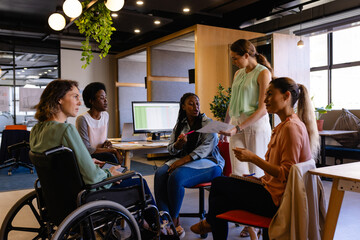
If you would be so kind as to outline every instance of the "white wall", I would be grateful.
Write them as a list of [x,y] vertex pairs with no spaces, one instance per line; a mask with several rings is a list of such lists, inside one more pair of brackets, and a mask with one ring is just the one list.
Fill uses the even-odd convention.
[[[101,82],[105,84],[107,89],[108,103],[109,122],[109,126],[108,137],[112,137],[116,136],[115,131],[115,96],[116,64],[116,60],[113,56],[109,55],[102,59],[98,58],[98,54],[94,53],[94,57],[91,63],[85,70],[80,67],[84,64],[80,60],[82,51],[77,50],[73,50],[63,49],[64,48],[70,48],[79,49],[80,44],[77,42],[61,41],[61,46],[62,48],[60,52],[61,62],[61,78],[64,79],[75,80],[79,82],[79,86],[81,93],[85,86],[92,82]],[[80,114],[88,110],[83,103],[79,111],[79,115]],[[75,124],[75,118],[69,118],[68,122]]]

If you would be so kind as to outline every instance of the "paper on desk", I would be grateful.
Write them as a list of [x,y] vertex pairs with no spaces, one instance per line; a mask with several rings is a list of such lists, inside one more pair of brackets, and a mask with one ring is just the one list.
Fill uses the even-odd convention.
[[205,133],[217,133],[221,131],[227,131],[235,127],[234,125],[229,124],[222,122],[217,121],[213,121],[211,122],[210,122],[202,128],[198,130],[196,130],[196,132]]
[[167,146],[168,144],[168,142],[154,142],[156,143],[151,143],[143,144],[143,146],[155,147],[156,146]]

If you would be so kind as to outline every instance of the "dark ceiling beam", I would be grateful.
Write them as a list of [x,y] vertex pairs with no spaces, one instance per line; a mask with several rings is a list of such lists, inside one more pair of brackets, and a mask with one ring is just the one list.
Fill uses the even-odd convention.
[[301,17],[300,19],[300,14],[295,14],[289,15],[266,22],[245,28],[241,29],[243,30],[257,32],[265,33],[272,32],[290,27],[304,23],[328,17],[348,11],[356,9],[360,9],[360,0],[341,0],[341,4],[337,1],[330,2],[326,4],[302,11]]

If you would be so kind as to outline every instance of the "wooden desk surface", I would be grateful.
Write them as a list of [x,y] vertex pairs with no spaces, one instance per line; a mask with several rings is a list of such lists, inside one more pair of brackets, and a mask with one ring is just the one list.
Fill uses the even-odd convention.
[[319,131],[319,135],[322,136],[330,136],[337,135],[346,134],[355,133],[358,131],[346,130],[322,130],[324,131]]
[[325,167],[318,168],[310,170],[308,171],[312,174],[318,175],[331,178],[337,178],[349,180],[354,181],[360,181],[360,162],[356,162],[354,163],[350,163],[344,164]]

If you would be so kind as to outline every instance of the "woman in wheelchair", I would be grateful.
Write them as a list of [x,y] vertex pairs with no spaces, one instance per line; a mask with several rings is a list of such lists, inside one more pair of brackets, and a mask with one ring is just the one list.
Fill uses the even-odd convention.
[[[73,150],[83,180],[85,184],[95,184],[109,177],[121,175],[117,170],[122,166],[113,166],[107,170],[100,167],[105,163],[91,157],[80,136],[75,126],[69,123],[65,123],[68,117],[76,117],[81,104],[80,99],[80,95],[77,82],[68,80],[55,80],[47,85],[40,98],[40,102],[36,106],[35,118],[40,121],[32,128],[30,135],[30,147],[32,152],[41,153],[51,148],[62,145]],[[139,178],[129,178],[115,184],[111,184],[104,186],[107,188],[121,188],[140,184]],[[152,204],[155,204],[148,186],[144,179],[145,194],[151,196]]]
[[200,113],[200,104],[198,96],[192,93],[185,93],[180,100],[180,108],[177,121],[172,133],[168,147],[169,152],[174,158],[168,161],[156,171],[154,183],[156,201],[159,209],[170,213],[177,231],[181,238],[185,233],[179,222],[179,213],[184,196],[184,187],[191,187],[204,182],[209,182],[214,178],[221,175],[225,162],[220,154],[217,146],[218,142],[217,134],[213,133],[197,133],[196,130],[200,129],[211,121],[205,114]]
[[[260,180],[258,184],[230,177],[220,177],[213,180],[209,200],[209,211],[206,219],[192,226],[191,229],[194,233],[203,234],[212,231],[213,239],[227,239],[227,221],[216,218],[217,215],[228,211],[237,209],[244,210],[260,215],[268,217],[273,217],[279,206],[285,189],[290,168],[294,164],[312,159],[312,156],[316,156],[319,146],[319,137],[316,125],[313,108],[305,86],[298,84],[289,78],[278,78],[271,81],[266,93],[265,103],[268,112],[277,114],[281,118],[281,123],[275,127],[264,160],[248,150],[239,148],[233,149],[238,160],[255,164],[265,171],[265,175]],[[258,238],[250,227],[252,240]],[[296,115],[293,107],[298,101],[298,110]]]

